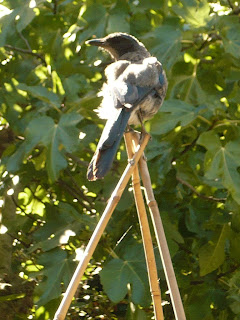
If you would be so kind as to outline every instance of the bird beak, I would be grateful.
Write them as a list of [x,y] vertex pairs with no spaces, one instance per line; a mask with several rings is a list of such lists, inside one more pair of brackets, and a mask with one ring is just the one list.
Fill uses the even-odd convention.
[[97,46],[104,47],[106,43],[104,39],[94,39],[86,41],[86,44],[93,45],[93,46]]

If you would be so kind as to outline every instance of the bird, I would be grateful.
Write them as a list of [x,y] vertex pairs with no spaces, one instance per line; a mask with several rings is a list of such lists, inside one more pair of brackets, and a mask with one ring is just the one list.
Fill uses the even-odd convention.
[[165,72],[161,64],[156,57],[153,57],[143,44],[136,38],[130,34],[119,32],[114,32],[102,38],[97,38],[86,41],[87,44],[96,46],[108,52],[114,61],[107,66],[105,70],[106,81],[103,86],[99,94],[102,98],[101,106],[95,111],[98,113],[99,118],[107,120],[94,154],[89,164],[87,172],[87,180],[92,181],[104,178],[111,167],[122,137],[126,129],[131,125],[141,125],[144,132],[143,122],[153,117],[158,111],[166,95],[168,84]]

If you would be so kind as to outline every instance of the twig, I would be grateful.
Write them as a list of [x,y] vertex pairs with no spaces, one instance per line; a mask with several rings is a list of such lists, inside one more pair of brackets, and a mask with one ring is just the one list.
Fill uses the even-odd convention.
[[[181,151],[179,155],[180,157],[189,151],[196,143],[199,137],[198,135],[197,138],[194,139],[190,144],[185,147],[183,151]],[[177,160],[177,157],[173,157],[171,161],[171,163]]]
[[215,59],[207,60],[209,59],[202,58],[200,62],[202,63],[209,64],[215,64]]
[[31,216],[31,214],[26,213],[24,209],[22,208],[21,207],[17,202],[13,194],[11,197],[11,198],[13,202],[17,209],[18,207],[25,215],[27,217],[33,221],[37,221],[36,220],[35,218]]
[[76,163],[85,167],[88,167],[88,162],[86,161],[81,160],[80,158],[70,153],[66,152],[66,156],[70,158]]
[[34,56],[38,58],[42,61],[44,65],[48,65],[47,64],[45,60],[41,54],[35,53],[31,50],[27,49],[24,49],[16,47],[9,45],[4,45],[5,48],[8,49],[15,51]]
[[210,45],[213,41],[220,40],[222,39],[221,36],[217,35],[219,34],[214,33],[210,33],[205,41],[203,41],[203,42],[199,48],[198,47],[198,51],[200,51],[206,46]]
[[24,245],[24,247],[29,248],[30,246],[30,244],[28,244],[22,240],[13,235],[7,231],[6,234],[7,234],[13,239],[15,239]]
[[[218,274],[216,278],[220,281],[224,283],[225,285],[229,286],[229,284],[222,279],[221,278],[234,272],[239,269],[240,265],[240,264],[238,264],[234,266],[227,271],[222,273]],[[204,280],[192,280],[191,282],[190,280],[190,285],[196,285],[203,284],[204,282]]]
[[[58,179],[57,183],[61,186],[65,188],[73,197],[74,198],[76,198],[80,204],[84,207],[90,207],[90,204],[88,203],[88,199],[86,199],[84,195],[81,194],[76,190],[72,187],[66,182],[61,179]],[[84,204],[83,202],[84,200]]]
[[90,201],[89,200],[89,199],[83,192],[79,187],[79,186],[76,181],[71,174],[70,170],[68,169],[65,170],[65,171],[69,177],[72,183],[75,188],[76,189],[74,189],[77,194],[85,201],[88,202],[92,202]]
[[15,19],[15,27],[16,31],[19,35],[22,40],[23,40],[27,47],[29,51],[32,51],[32,49],[27,39],[23,36],[22,32],[18,30],[17,26],[17,22]]
[[197,118],[199,119],[210,126],[212,125],[212,122],[207,119],[204,117],[200,115],[198,115]]
[[29,185],[28,188],[31,192],[33,196],[33,198],[37,200],[45,206],[47,204],[43,201],[42,200],[42,199],[35,195],[35,193],[30,187]]
[[197,138],[194,139],[191,143],[192,144],[187,145],[185,149],[180,153],[180,156],[184,155],[184,154],[190,150],[196,143],[199,137],[198,135]]
[[[240,6],[233,9],[235,10],[232,11],[232,15],[238,15],[240,12]],[[231,16],[231,13],[230,14]]]
[[191,190],[199,197],[206,200],[220,202],[225,202],[226,200],[226,198],[218,198],[211,196],[207,196],[203,194],[198,192],[192,185],[187,182],[183,180],[179,177],[176,177],[177,180],[182,184],[186,186]]
[[229,270],[225,272],[223,272],[217,275],[217,279],[218,279],[232,273],[238,269],[239,269],[240,265],[240,264],[238,264],[236,265],[231,267],[230,270]]
[[25,43],[29,51],[32,51],[32,49],[27,39],[23,36],[22,32],[18,31],[16,27],[17,32],[21,38]]
[[233,4],[232,4],[230,0],[227,0],[228,3],[231,9],[234,10],[235,9]]
[[54,0],[54,5],[53,12],[55,16],[57,14],[58,4],[58,0]]

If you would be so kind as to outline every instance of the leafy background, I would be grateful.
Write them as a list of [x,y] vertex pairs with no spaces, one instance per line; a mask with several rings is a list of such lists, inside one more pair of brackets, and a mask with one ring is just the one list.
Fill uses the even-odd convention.
[[[0,43],[1,74],[0,81],[1,124],[0,131],[1,176],[0,191],[1,216],[0,253],[0,312],[2,319],[52,319],[65,289],[111,193],[126,164],[126,152],[122,143],[110,174],[102,181],[91,183],[86,180],[86,167],[95,149],[103,124],[92,110],[101,103],[97,93],[104,80],[103,70],[111,60],[109,56],[93,47],[86,46],[84,41],[95,36],[100,37],[115,31],[129,32],[139,38],[163,64],[168,76],[169,86],[167,98],[160,112],[146,125],[153,137],[146,150],[156,198],[160,209],[187,317],[192,320],[240,320],[240,173],[240,127],[240,25],[239,21],[240,5],[239,1],[155,0],[101,0],[94,1],[58,0],[3,0],[0,5],[1,26]],[[110,222],[89,264],[66,319],[150,319],[153,315],[139,227],[130,184]],[[166,320],[174,319],[163,271],[159,261],[158,267]]]

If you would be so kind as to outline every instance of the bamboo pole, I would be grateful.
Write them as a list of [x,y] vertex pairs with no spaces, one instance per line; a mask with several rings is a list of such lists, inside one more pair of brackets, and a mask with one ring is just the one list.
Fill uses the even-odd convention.
[[[139,172],[137,166],[135,166],[132,176],[132,179],[135,201],[137,209],[140,226],[145,254],[148,273],[151,294],[152,296],[154,310],[155,320],[164,320],[163,311],[161,303],[161,294],[158,279],[157,269],[156,264],[154,252],[148,220],[143,197],[141,189]],[[131,159],[135,152],[135,145],[133,137],[133,133],[131,131],[124,134],[127,151],[129,159]]]
[[[165,274],[166,279],[170,293],[173,308],[176,320],[186,320],[186,316],[184,310],[178,286],[173,267],[170,254],[168,247],[162,222],[158,206],[156,201],[154,195],[151,182],[151,178],[148,169],[147,163],[145,158],[141,156],[139,163],[139,167],[142,180],[145,190],[145,195],[151,216],[152,222],[154,227],[155,235],[157,241],[160,254]],[[133,136],[134,138],[135,144],[137,144],[139,140],[139,133],[134,132]]]
[[91,257],[110,218],[114,209],[119,201],[122,194],[134,169],[138,162],[150,138],[150,135],[146,135],[142,141],[141,145],[138,145],[136,152],[134,156],[129,162],[124,172],[111,196],[107,205],[100,219],[84,252],[82,259],[79,263],[71,280],[66,291],[58,309],[55,314],[54,320],[64,320],[73,297],[76,291],[80,281],[88,264]]

